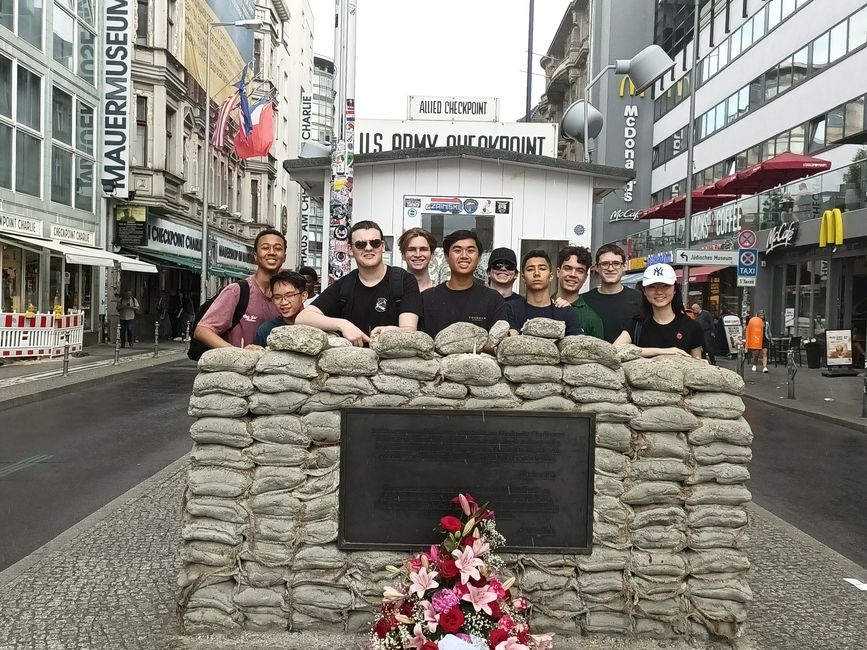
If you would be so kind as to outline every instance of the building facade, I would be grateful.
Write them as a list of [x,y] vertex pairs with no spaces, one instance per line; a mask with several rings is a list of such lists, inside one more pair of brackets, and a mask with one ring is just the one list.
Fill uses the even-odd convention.
[[[4,3],[0,11],[0,269],[0,312],[53,311],[57,305],[62,311],[83,310],[87,332],[96,328],[97,264],[114,264],[103,256],[95,265],[69,262],[77,249],[94,250],[105,246],[98,215],[97,151],[95,132],[100,95],[98,51],[101,20],[93,0],[68,0],[64,2],[20,1]],[[63,253],[67,244],[72,246],[69,256]]]
[[[867,243],[864,170],[867,139],[864,104],[867,91],[867,4],[862,0],[713,0],[701,4],[695,101],[696,121],[688,128],[693,37],[690,12],[677,9],[672,2],[658,2],[656,36],[677,62],[675,70],[654,87],[653,173],[649,205],[658,204],[685,192],[687,138],[695,138],[694,188],[705,188],[732,174],[789,152],[830,161],[830,172],[801,179],[692,216],[689,241],[692,248],[735,249],[739,230],[756,230],[761,262],[755,289],[739,288],[734,267],[707,269],[696,285],[702,297],[715,309],[727,308],[735,312],[768,309],[774,333],[821,337],[826,329],[842,328],[860,332],[862,339],[867,321],[867,276],[863,263]],[[667,259],[684,241],[682,221],[654,226],[622,241],[632,254],[635,271],[648,261]],[[824,214],[840,209],[844,233],[841,243],[819,246]]]

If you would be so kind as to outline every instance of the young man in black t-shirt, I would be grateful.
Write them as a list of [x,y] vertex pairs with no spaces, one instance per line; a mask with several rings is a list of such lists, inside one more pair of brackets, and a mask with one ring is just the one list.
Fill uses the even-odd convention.
[[613,343],[623,331],[629,328],[632,322],[642,314],[642,296],[638,291],[623,286],[621,281],[626,268],[626,253],[616,244],[605,244],[597,250],[595,269],[600,278],[601,286],[584,294],[584,301],[603,320],[605,340]]
[[361,347],[368,343],[371,336],[388,329],[398,327],[416,331],[422,310],[421,299],[416,279],[402,268],[386,266],[382,260],[385,243],[381,228],[373,221],[359,221],[350,230],[350,254],[355,260],[358,269],[339,279],[327,288],[306,308],[296,317],[296,323],[313,326],[328,331],[338,331],[355,346]]
[[467,230],[458,230],[446,236],[443,241],[443,248],[451,273],[450,280],[422,293],[423,307],[422,329],[434,338],[441,330],[456,322],[469,322],[488,330],[499,320],[507,320],[506,304],[500,294],[494,290],[474,283],[473,276],[479,263],[482,246],[481,242],[476,234]]
[[507,305],[509,324],[513,335],[518,334],[527,320],[534,318],[545,318],[562,321],[566,324],[565,335],[579,335],[584,333],[577,308],[572,306],[562,307],[555,306],[550,290],[553,274],[550,258],[544,250],[536,249],[528,252],[522,260],[521,271],[526,289],[526,301],[522,304],[512,302]]

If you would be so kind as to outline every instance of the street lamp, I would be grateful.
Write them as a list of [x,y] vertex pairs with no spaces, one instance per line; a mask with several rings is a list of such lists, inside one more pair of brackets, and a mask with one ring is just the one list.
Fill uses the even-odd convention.
[[[690,92],[689,97],[689,115],[687,127],[687,167],[685,187],[684,224],[684,234],[683,238],[684,248],[688,250],[690,246],[690,236],[692,209],[692,197],[694,181],[693,176],[695,130],[694,125],[696,109],[696,89],[699,36],[700,18],[700,0],[695,0],[694,10],[693,31],[692,63],[689,75]],[[682,278],[682,295],[684,306],[689,308],[689,268],[684,268]]]
[[635,86],[635,93],[639,94],[645,91],[675,66],[674,62],[659,45],[651,44],[627,60],[619,60],[602,68],[585,86],[584,99],[574,102],[565,112],[561,122],[561,130],[565,136],[583,143],[583,162],[590,162],[589,147],[589,140],[596,137],[601,131],[604,119],[599,111],[589,105],[589,94],[591,89],[602,77],[606,72],[613,69],[615,73],[628,75]]
[[210,51],[211,31],[213,27],[239,27],[256,31],[262,27],[262,21],[258,19],[243,19],[232,22],[209,22],[206,30],[205,101],[205,160],[203,176],[203,208],[201,246],[200,304],[205,303],[207,288],[208,250],[208,220],[209,186],[210,154],[210,75]]

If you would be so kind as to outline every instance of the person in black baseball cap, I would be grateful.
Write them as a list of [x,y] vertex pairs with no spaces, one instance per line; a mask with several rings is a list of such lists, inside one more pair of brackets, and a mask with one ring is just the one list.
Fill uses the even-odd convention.
[[507,303],[516,300],[524,300],[521,296],[513,292],[513,286],[517,276],[517,257],[514,251],[504,246],[493,250],[488,260],[487,269],[488,285],[499,293]]

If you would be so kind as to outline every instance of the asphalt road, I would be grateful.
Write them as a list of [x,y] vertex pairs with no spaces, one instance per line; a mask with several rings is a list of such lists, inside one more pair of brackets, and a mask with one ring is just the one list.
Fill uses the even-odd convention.
[[194,363],[182,361],[137,371],[61,396],[3,411],[0,415],[0,570],[7,568],[68,528],[166,466],[190,450],[189,426],[193,420],[186,415],[190,389],[196,370]]
[[787,411],[783,408],[746,400],[746,416],[754,431],[753,458],[750,468],[752,479],[748,485],[756,503],[863,567],[867,568],[867,440],[867,434]]

